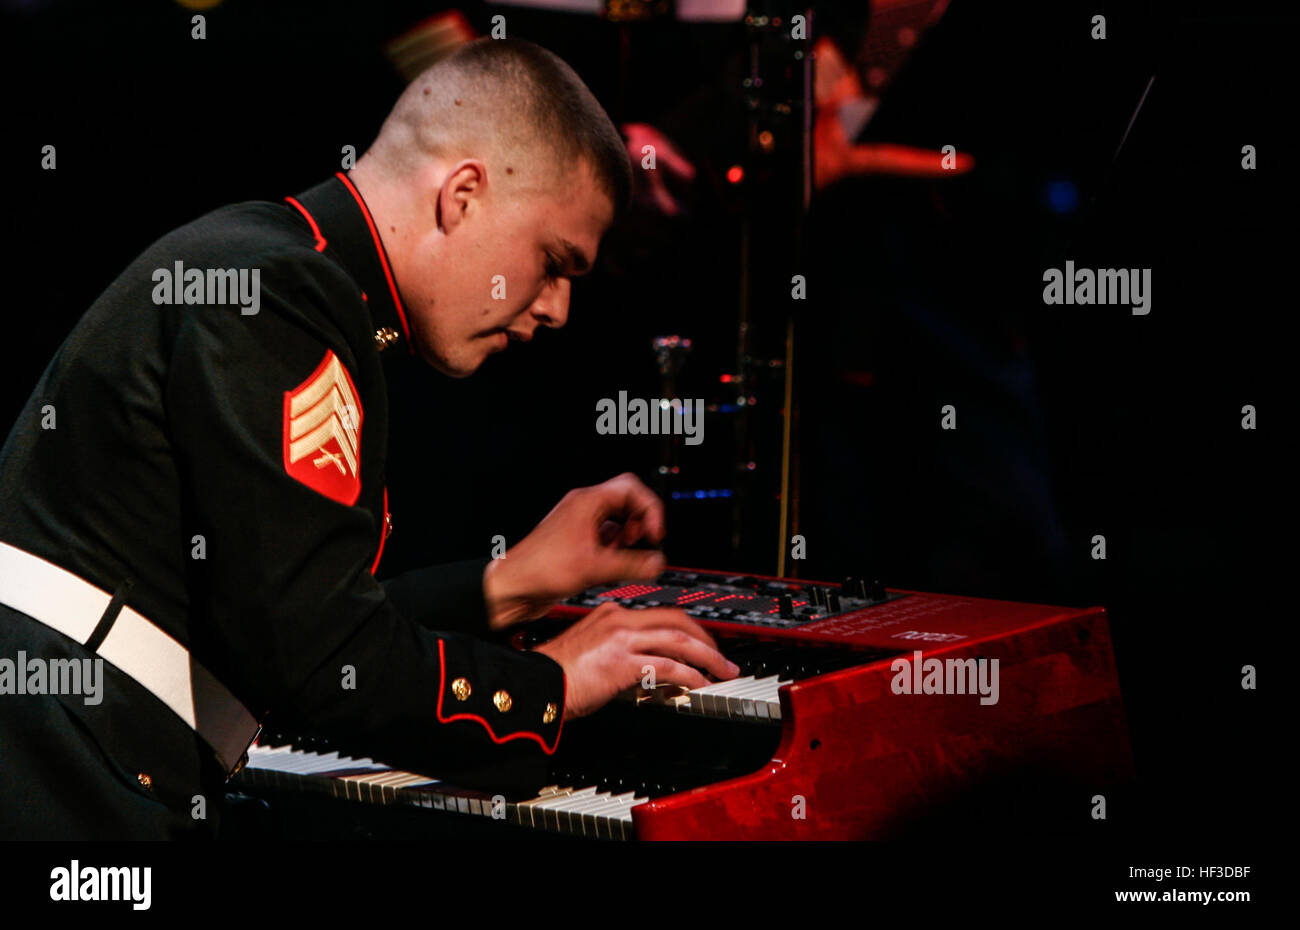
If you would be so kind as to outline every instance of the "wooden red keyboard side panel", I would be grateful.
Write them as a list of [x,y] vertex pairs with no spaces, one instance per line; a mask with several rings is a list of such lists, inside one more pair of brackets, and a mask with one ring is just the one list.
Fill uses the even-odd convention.
[[871,839],[906,835],[917,822],[941,817],[946,810],[969,812],[1000,790],[1003,804],[1007,785],[1059,786],[1057,801],[1083,824],[1089,819],[1093,794],[1132,779],[1132,760],[1105,610],[1057,610],[1056,614],[1016,630],[951,644],[915,643],[925,659],[998,659],[998,702],[983,704],[978,694],[896,694],[892,687],[897,675],[889,661],[794,683],[781,691],[784,736],[773,761],[760,772],[649,802],[633,810],[636,835],[642,839]]

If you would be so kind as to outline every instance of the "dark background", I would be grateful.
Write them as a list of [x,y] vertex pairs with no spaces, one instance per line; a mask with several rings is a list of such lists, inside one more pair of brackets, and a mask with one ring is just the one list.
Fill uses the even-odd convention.
[[[1282,736],[1266,719],[1279,691],[1292,618],[1280,599],[1292,522],[1279,438],[1290,429],[1281,389],[1287,359],[1296,196],[1289,166],[1295,20],[1217,4],[956,3],[900,71],[861,140],[956,147],[978,159],[974,174],[935,181],[875,178],[843,181],[814,199],[802,261],[761,269],[754,287],[787,289],[790,273],[807,274],[810,300],[798,308],[799,521],[809,558],[786,569],[812,579],[875,573],[893,587],[1108,608],[1143,790],[1110,818],[1144,833],[1257,835],[1276,803]],[[189,11],[168,0],[128,3],[3,0],[6,318],[0,420],[12,423],[45,364],[81,313],[135,255],[163,233],[229,201],[283,198],[334,173],[345,143],[364,151],[403,84],[381,53],[384,40],[440,8],[438,4],[226,1],[208,12],[208,39],[190,40]],[[677,394],[724,404],[736,333],[740,221],[763,207],[722,175],[744,157],[744,119],[735,90],[741,27],[641,24],[624,28],[592,18],[504,8],[511,35],[535,39],[572,62],[618,121],[639,120],[664,128],[700,170],[675,220],[635,214],[609,238],[598,272],[575,288],[569,326],[497,357],[466,382],[414,371],[394,386],[390,483],[395,524],[384,570],[486,553],[494,533],[517,541],[567,489],[631,469],[666,494],[736,485],[728,415],[711,417],[703,446],[678,450],[681,475],[660,479],[661,447],[653,437],[597,437],[592,426],[597,397],[660,395],[650,338],[677,332],[695,341]],[[751,488],[743,502],[760,531],[733,545],[738,498],[670,499],[669,562],[763,573],[775,571],[775,499]],[[1041,273],[1069,258],[1081,267],[1152,267],[1151,315],[1110,307],[1044,307]],[[775,475],[771,420],[756,470]],[[1118,159],[1115,152],[1152,74],[1156,79]],[[1260,691],[1241,690],[1242,665],[1260,668]],[[58,146],[58,171],[40,170],[40,147]],[[957,406],[958,431],[938,429],[943,404]],[[1090,40],[1090,17],[1107,15],[1107,41]],[[1240,429],[1242,404],[1258,408],[1259,430]],[[779,405],[778,378],[759,392],[765,410]],[[1257,147],[1259,169],[1241,170],[1242,145]],[[834,12],[852,28],[858,4],[838,3]],[[482,30],[493,6],[464,6]],[[1096,533],[1106,535],[1107,560],[1090,558]]]

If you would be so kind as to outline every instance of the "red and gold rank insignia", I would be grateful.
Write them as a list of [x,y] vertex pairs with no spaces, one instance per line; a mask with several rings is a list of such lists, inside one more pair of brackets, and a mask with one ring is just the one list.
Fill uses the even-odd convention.
[[283,451],[285,471],[292,477],[329,498],[349,506],[355,503],[360,493],[360,433],[363,414],[352,379],[333,351],[328,350],[317,368],[300,386],[284,395]]

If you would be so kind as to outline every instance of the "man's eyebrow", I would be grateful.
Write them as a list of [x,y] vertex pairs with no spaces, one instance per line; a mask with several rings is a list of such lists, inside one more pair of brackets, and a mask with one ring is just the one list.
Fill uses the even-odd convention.
[[561,239],[560,242],[566,253],[568,262],[572,267],[575,274],[583,274],[590,270],[592,264],[583,250],[579,247],[565,239]]

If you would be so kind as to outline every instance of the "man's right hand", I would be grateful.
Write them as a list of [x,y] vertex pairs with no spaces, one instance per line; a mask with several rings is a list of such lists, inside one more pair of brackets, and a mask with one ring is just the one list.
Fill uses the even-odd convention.
[[565,720],[593,713],[624,690],[640,685],[652,666],[655,684],[677,684],[693,689],[710,683],[698,669],[703,669],[719,679],[735,678],[740,669],[722,656],[711,636],[681,610],[665,608],[632,611],[606,602],[564,632],[536,649],[561,664],[566,676]]

